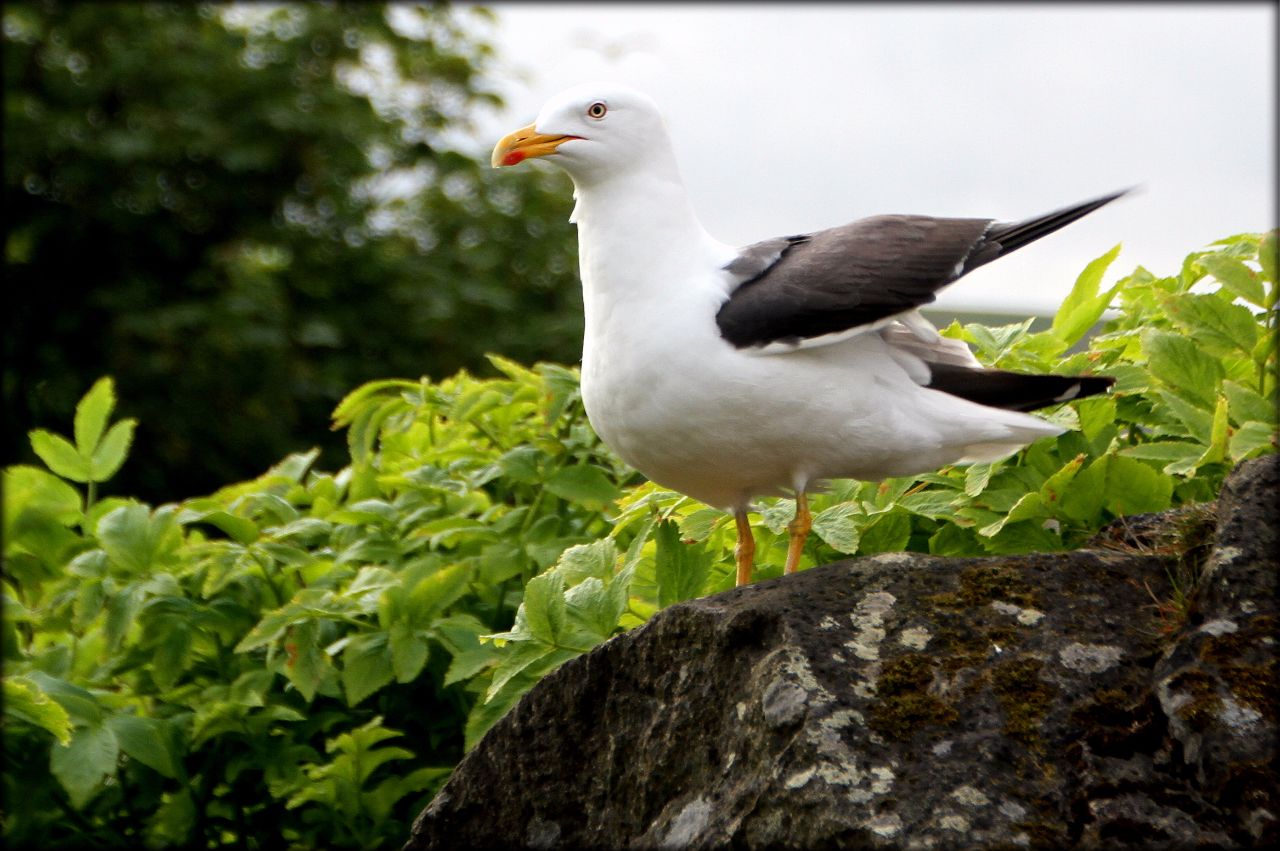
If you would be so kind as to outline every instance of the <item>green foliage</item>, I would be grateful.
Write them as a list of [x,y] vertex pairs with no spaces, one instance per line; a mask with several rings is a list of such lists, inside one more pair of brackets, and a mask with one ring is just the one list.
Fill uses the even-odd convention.
[[[345,397],[334,414],[347,439],[350,463],[332,475],[315,468],[316,452],[289,456],[263,475],[204,497],[160,506],[90,495],[126,456],[128,421],[111,424],[114,391],[108,379],[96,383],[76,409],[72,439],[37,430],[30,435],[46,465],[6,468],[4,614],[6,799],[23,805],[3,813],[6,840],[43,847],[397,847],[415,816],[463,753],[537,681],[560,665],[676,602],[733,586],[732,518],[639,479],[600,444],[584,418],[575,371],[545,363],[530,369],[494,356],[498,377],[371,381]],[[1010,369],[1113,374],[1116,390],[1047,413],[1068,430],[1007,460],[875,483],[842,481],[811,499],[814,527],[802,567],[851,555],[903,550],[966,556],[1075,548],[1112,518],[1212,498],[1233,463],[1277,448],[1275,234],[1237,236],[1190,256],[1178,276],[1159,278],[1140,268],[1107,290],[1100,284],[1116,250],[1089,264],[1050,330],[1029,335],[1026,323],[996,328],[952,325],[945,333],[971,341],[982,358]],[[793,501],[766,500],[755,520],[759,578],[780,573]],[[1119,309],[1083,352],[1068,353],[1110,304]]]
[[[297,447],[321,445],[330,469],[343,465],[341,443],[324,427],[331,408],[352,386],[388,374],[447,376],[460,368],[485,369],[484,353],[497,341],[511,358],[570,360],[580,351],[582,322],[566,177],[539,168],[501,175],[456,148],[477,113],[499,103],[488,82],[495,57],[480,35],[483,10],[366,3],[285,4],[77,3],[46,0],[3,5],[6,310],[3,321],[3,401],[8,420],[0,463],[35,462],[23,437],[32,426],[62,418],[97,375],[115,374],[128,416],[139,419],[147,448],[112,481],[117,491],[157,501],[177,493],[203,493],[255,474]],[[108,462],[128,449],[123,429],[103,437],[96,459],[56,441],[37,441],[40,459],[74,482],[111,478]],[[75,443],[95,443],[90,411]]]
[[[41,452],[53,472],[21,465],[5,470],[5,704],[6,800],[25,803],[4,815],[7,839],[49,847],[256,843],[264,847],[388,847],[403,841],[409,822],[472,741],[544,672],[612,635],[627,604],[627,582],[614,580],[605,509],[634,475],[601,447],[584,419],[574,372],[548,364],[531,371],[495,357],[504,378],[374,382],[341,403],[336,418],[346,429],[353,462],[334,476],[312,470],[317,453],[290,456],[263,476],[197,499],[155,507],[121,498],[94,502],[78,487],[87,467]],[[97,383],[76,409],[76,442],[40,430],[32,442],[64,444],[82,460],[121,426],[109,424],[111,383]],[[505,632],[526,642],[524,665],[485,637]]]

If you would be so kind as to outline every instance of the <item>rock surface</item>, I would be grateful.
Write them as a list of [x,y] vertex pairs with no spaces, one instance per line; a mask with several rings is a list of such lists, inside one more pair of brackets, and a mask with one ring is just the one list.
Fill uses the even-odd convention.
[[673,607],[546,677],[472,751],[416,823],[406,848],[675,848],[731,845],[745,848],[1273,847],[1280,838],[1280,795],[1276,775],[1276,596],[1280,455],[1242,464],[1213,505],[1123,520],[1073,553],[964,559],[895,554],[846,561]]

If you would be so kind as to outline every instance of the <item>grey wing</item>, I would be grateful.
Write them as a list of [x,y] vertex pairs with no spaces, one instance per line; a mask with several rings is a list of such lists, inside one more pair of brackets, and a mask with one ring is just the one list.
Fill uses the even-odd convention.
[[1062,227],[1126,193],[1122,191],[1023,221],[1006,223],[989,220],[897,215],[877,216],[811,234],[774,239],[748,246],[724,268],[740,282],[716,315],[722,338],[738,348],[761,347],[777,342],[797,344],[829,335],[881,327],[894,317],[933,301],[938,291],[966,273]]
[[932,301],[937,291],[967,271],[964,264],[992,221],[983,219],[941,219],[919,216],[877,216],[808,235],[766,241],[746,248],[725,269],[744,280],[716,314],[721,336],[738,348],[761,346],[778,341],[797,342],[874,324]]

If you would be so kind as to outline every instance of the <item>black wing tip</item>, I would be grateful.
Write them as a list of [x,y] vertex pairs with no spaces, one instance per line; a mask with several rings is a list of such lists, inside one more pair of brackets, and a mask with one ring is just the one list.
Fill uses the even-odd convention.
[[1126,196],[1142,194],[1146,188],[1144,184],[1138,183],[1071,205],[1041,216],[1034,217],[1027,221],[1032,221],[1048,219],[1056,219],[1063,216],[1071,216],[1061,224],[1069,223],[1114,201]]
[[1124,188],[1119,189],[1098,197],[1091,202],[1084,202],[1084,204],[1091,204],[1095,203],[1101,206],[1128,195],[1133,195],[1142,194],[1146,189],[1145,184],[1138,183]]
[[1054,232],[1122,197],[1140,190],[1141,185],[1135,185],[1045,214],[1014,222],[992,222],[980,241],[973,248],[960,273],[962,275]]
[[1116,381],[1115,377],[1105,376],[1078,376],[1073,378],[1079,383],[1079,390],[1068,399],[1062,400],[1080,399],[1107,393],[1114,385]]
[[1144,189],[1142,184],[1135,185],[1117,190],[1084,202],[1066,208],[1058,214],[1073,214],[1067,221],[1063,222],[1064,225],[1098,209],[1120,198],[1133,194],[1140,194]]

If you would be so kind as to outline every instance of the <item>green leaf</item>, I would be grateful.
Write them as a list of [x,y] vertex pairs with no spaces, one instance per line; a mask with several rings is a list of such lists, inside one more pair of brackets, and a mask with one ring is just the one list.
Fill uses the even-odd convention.
[[522,383],[535,384],[540,382],[540,377],[537,373],[510,359],[494,353],[489,353],[484,356],[496,368],[509,378]]
[[503,650],[491,642],[482,644],[477,641],[473,647],[454,652],[453,657],[442,684],[446,686],[472,678],[492,666],[496,666],[505,655]]
[[680,533],[683,540],[699,542],[705,541],[714,529],[727,519],[728,515],[718,510],[710,508],[706,509],[700,509],[680,519],[679,524]]
[[313,620],[308,620],[290,628],[285,644],[287,656],[284,671],[287,678],[309,703],[312,700],[321,684],[331,669],[327,656],[319,646],[319,624]]
[[83,809],[102,787],[106,780],[115,775],[119,749],[116,737],[110,728],[101,724],[76,728],[68,745],[55,745],[50,752],[50,770],[66,792],[73,806],[78,809]]
[[71,738],[71,724],[69,715],[61,705],[48,697],[32,679],[21,676],[6,676],[3,680],[4,705],[3,709],[7,724],[11,720],[22,721],[51,733],[61,745],[69,745]]
[[1040,495],[1046,508],[1053,509],[1058,505],[1072,482],[1083,466],[1086,459],[1085,455],[1081,454],[1073,458],[1045,480],[1040,489]]
[[[251,520],[228,512],[218,500],[210,499],[195,499],[185,502],[176,519],[181,524],[206,523],[220,529],[240,544],[251,544],[259,538],[259,527]],[[275,534],[280,536],[281,530],[277,529]]]
[[96,618],[101,611],[106,599],[106,592],[101,579],[89,579],[80,583],[73,606],[73,623],[77,631],[84,631]]
[[895,509],[879,515],[867,526],[862,529],[858,552],[865,555],[886,552],[900,552],[905,549],[910,538],[911,528],[910,516],[900,509]]
[[153,680],[160,689],[166,691],[173,688],[189,665],[193,640],[191,628],[187,623],[175,623],[172,618],[168,620],[165,638],[155,649],[150,670]]
[[[275,676],[271,671],[263,669],[254,669],[240,675],[231,685],[228,695],[231,700],[244,706],[255,706],[260,707],[266,705],[266,697],[271,688]],[[301,716],[296,720],[301,720]]]
[[1185,329],[1195,342],[1219,354],[1230,355],[1236,353],[1250,354],[1257,342],[1258,325],[1251,311],[1242,305],[1230,303],[1215,295],[1201,295],[1188,293],[1167,299],[1166,305],[1169,315],[1177,325]]
[[1104,502],[1104,491],[1108,467],[1112,456],[1102,456],[1093,461],[1074,476],[1063,492],[1059,503],[1059,510],[1067,517],[1078,522],[1095,526],[1099,521]]
[[603,538],[588,544],[578,545],[567,548],[561,555],[554,570],[562,576],[567,586],[573,586],[590,577],[605,579],[613,576],[613,569],[617,559],[617,547],[612,538]]
[[[492,682],[486,693],[486,701],[491,701],[498,697],[510,683],[532,670],[545,669],[579,655],[577,650],[558,649],[540,641],[528,641],[512,644],[505,657],[494,672]],[[533,681],[528,681],[525,687],[531,686]]]
[[959,338],[971,340],[977,347],[979,355],[988,362],[995,362],[1004,356],[1013,344],[1024,340],[1035,318],[1029,318],[1022,322],[996,327],[989,327],[975,323],[966,324],[963,329],[965,333]]
[[1218,386],[1224,376],[1222,365],[1218,360],[1207,354],[1192,340],[1185,337],[1153,329],[1149,329],[1142,334],[1142,346],[1147,355],[1151,372],[1164,383],[1186,398],[1207,409],[1215,404]]
[[398,577],[389,569],[376,565],[367,565],[360,568],[353,579],[341,593],[342,597],[352,602],[355,606],[364,611],[373,611],[384,591],[399,587]]
[[1257,257],[1261,270],[1263,279],[1272,284],[1270,296],[1264,306],[1269,309],[1274,305],[1277,279],[1277,244],[1278,230],[1272,230],[1263,234],[1259,243]]
[[504,475],[516,481],[528,484],[536,483],[539,479],[539,462],[546,457],[538,448],[530,446],[520,446],[508,451],[498,458],[497,462]]
[[424,767],[413,771],[406,775],[386,778],[374,789],[364,794],[363,799],[371,819],[377,824],[385,821],[396,803],[407,795],[440,785],[452,772],[452,767]]
[[851,554],[857,551],[860,538],[859,524],[854,518],[860,517],[861,513],[855,504],[846,502],[837,504],[814,515],[812,523],[812,531],[816,534],[829,546],[841,553]]
[[1107,269],[1120,253],[1121,245],[1117,244],[1109,251],[1089,263],[1078,277],[1072,289],[1054,316],[1050,332],[1061,344],[1063,350],[1075,344],[1097,323],[1116,291],[1116,286],[1099,295],[1101,281]]
[[566,610],[569,617],[583,628],[593,638],[585,644],[593,645],[611,636],[625,608],[625,600],[623,607],[618,607],[616,598],[610,595],[606,584],[599,577],[589,577],[570,589],[565,595]]
[[114,424],[91,455],[89,462],[89,474],[94,482],[103,482],[109,480],[120,468],[125,460],[132,442],[136,423],[135,419],[125,419]]
[[167,723],[157,719],[126,715],[116,715],[108,718],[108,724],[118,743],[120,750],[133,759],[153,769],[164,776],[174,779],[179,778],[179,766],[177,756],[173,749],[173,740]]
[[1106,445],[1116,433],[1116,400],[1112,395],[1087,398],[1075,403],[1080,425],[1080,430],[1098,453],[1106,450]]
[[929,540],[929,552],[934,555],[945,556],[967,556],[980,555],[984,552],[973,537],[973,533],[952,523],[942,524],[938,530]]
[[557,646],[565,627],[566,612],[564,595],[565,585],[564,578],[559,574],[552,571],[540,575],[530,580],[526,587],[523,608],[528,629],[533,637],[550,646]]
[[19,545],[32,552],[48,547],[51,551],[46,554],[51,563],[59,562],[63,544],[74,538],[64,528],[77,522],[81,515],[81,499],[74,487],[46,471],[35,467],[21,465],[4,468],[3,477],[3,536],[6,553]]
[[792,499],[780,499],[771,505],[766,504],[761,507],[760,512],[763,523],[767,529],[776,535],[783,534],[794,517],[796,509],[796,502]]
[[388,641],[392,668],[396,681],[402,683],[410,682],[421,672],[427,661],[429,653],[429,643],[419,634],[403,624],[392,624],[388,632]]
[[1118,454],[1128,457],[1159,462],[1164,462],[1163,472],[1169,475],[1185,475],[1194,471],[1205,449],[1202,445],[1181,441],[1155,441],[1121,449]]
[[1180,397],[1160,389],[1155,396],[1166,406],[1175,419],[1185,427],[1186,434],[1207,445],[1211,438],[1213,419],[1210,412],[1199,406],[1186,401]]
[[1199,265],[1220,282],[1225,289],[1251,303],[1260,307],[1266,307],[1266,297],[1262,282],[1254,272],[1241,261],[1221,253],[1206,253],[1196,258]]
[[696,597],[702,593],[710,569],[710,559],[702,544],[685,544],[681,542],[677,524],[671,521],[660,522],[653,535],[656,544],[655,559],[655,573],[657,585],[659,607],[664,608],[675,603]]
[[468,564],[457,563],[446,566],[427,576],[414,585],[408,596],[408,602],[413,614],[411,618],[413,623],[427,625],[443,614],[445,610],[464,594],[472,572]]
[[545,488],[555,495],[570,501],[596,508],[601,508],[617,499],[622,494],[599,467],[588,465],[579,465],[560,469],[545,482]]
[[899,505],[909,511],[930,518],[948,518],[953,515],[958,494],[954,490],[928,489],[902,497],[899,501]]
[[107,613],[105,631],[109,647],[114,650],[118,647],[134,624],[136,616],[143,602],[143,594],[140,588],[131,585],[110,597],[107,603]]
[[65,710],[76,726],[96,726],[102,723],[104,714],[94,695],[85,689],[39,671],[33,671],[26,676],[34,682],[37,688],[54,700]]
[[1231,419],[1239,424],[1251,421],[1275,424],[1277,420],[1277,407],[1275,398],[1266,399],[1252,389],[1231,380],[1223,381],[1222,388],[1228,399]]
[[115,564],[130,574],[139,574],[149,572],[152,567],[168,560],[181,543],[181,529],[177,524],[174,507],[167,506],[150,513],[144,505],[134,503],[113,510],[99,521],[96,531],[102,547]]
[[89,458],[94,454],[116,402],[113,383],[111,377],[101,377],[76,406],[74,425],[75,446],[82,457]]
[[268,479],[279,477],[293,483],[300,483],[303,477],[321,453],[319,448],[314,448],[305,452],[298,452],[290,454],[269,469],[266,475]]
[[1212,419],[1209,444],[1197,462],[1197,467],[1207,464],[1221,462],[1227,458],[1229,426],[1227,397],[1224,395],[1219,397]]
[[1118,455],[1110,458],[1105,483],[1105,506],[1116,515],[1156,512],[1166,510],[1170,505],[1172,494],[1172,479],[1154,470],[1141,461]]
[[1061,538],[1043,526],[1043,522],[1037,518],[1008,524],[995,537],[983,539],[984,548],[993,555],[1020,554],[1035,552],[1050,552],[1059,551],[1064,548]]
[[1274,424],[1255,422],[1246,422],[1230,438],[1229,448],[1231,461],[1235,462],[1267,452],[1274,452],[1280,449],[1280,437]]
[[43,429],[36,429],[29,433],[30,442],[33,450],[51,471],[64,478],[83,483],[91,481],[90,463],[66,438]]
[[150,821],[150,829],[151,847],[189,847],[188,839],[197,819],[197,813],[190,789],[183,788],[163,795],[161,804]]
[[346,696],[348,706],[354,707],[366,698],[391,682],[395,675],[388,647],[388,637],[386,633],[359,634],[349,641],[343,651],[341,680]]
[[1045,499],[1040,492],[1028,492],[1021,497],[1007,513],[994,523],[977,530],[979,535],[986,537],[991,537],[997,534],[1008,524],[1030,519],[1047,517],[1049,513],[1045,503]]
[[382,379],[368,382],[358,387],[342,399],[336,407],[332,415],[337,426],[349,425],[357,415],[360,409],[374,400],[390,398],[397,400],[402,392],[418,390],[418,382],[399,379]]
[[617,613],[615,624],[619,622],[627,611],[630,600],[631,587],[634,580],[638,564],[636,561],[629,561],[608,583],[611,610]]
[[1000,462],[984,462],[969,465],[965,471],[965,480],[964,493],[970,497],[975,497],[981,494],[989,484],[993,471]]

